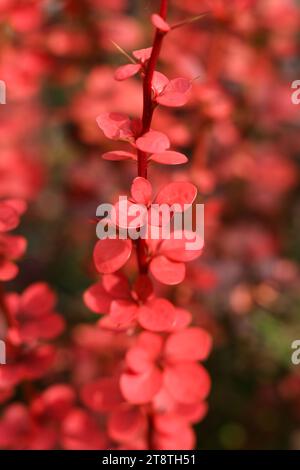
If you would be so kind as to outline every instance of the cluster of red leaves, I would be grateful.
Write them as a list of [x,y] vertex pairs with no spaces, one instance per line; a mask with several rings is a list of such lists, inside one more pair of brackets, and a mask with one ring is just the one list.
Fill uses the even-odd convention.
[[[99,284],[86,293],[86,301],[95,311],[108,312],[99,322],[102,334],[107,330],[107,339],[124,330],[138,333],[129,335],[127,344],[119,345],[120,364],[114,363],[114,374],[110,367],[107,376],[89,381],[82,387],[81,398],[88,408],[107,417],[107,432],[112,446],[118,449],[145,449],[149,448],[168,449],[192,448],[195,444],[195,436],[190,427],[205,416],[207,408],[205,400],[210,390],[210,379],[207,372],[198,362],[206,359],[211,349],[211,336],[201,328],[188,327],[192,316],[185,310],[177,309],[165,299],[154,299],[147,301],[139,310],[134,300],[115,300],[117,293],[101,292],[104,287]],[[102,282],[107,286],[118,285],[120,290],[124,278],[107,275]],[[133,318],[137,313],[140,318],[140,327],[138,331],[133,325]],[[99,334],[97,347],[103,350],[110,343],[99,345]],[[86,333],[91,348],[91,330]],[[106,305],[100,304],[102,298]],[[180,427],[181,433],[177,434]]]
[[[99,126],[103,131],[106,137],[115,140],[127,142],[133,146],[134,148],[149,154],[148,160],[163,164],[168,164],[175,165],[187,162],[187,157],[181,153],[169,150],[170,146],[170,141],[166,135],[158,131],[151,130],[141,136],[141,121],[137,119],[131,121],[126,115],[115,113],[104,113],[98,117],[97,121]],[[130,160],[137,161],[137,155],[129,151],[119,150],[103,153],[103,159],[115,161]]]
[[35,283],[26,289],[21,296],[15,293],[8,293],[3,296],[3,306],[7,311],[7,317],[8,323],[6,333],[6,339],[7,353],[9,360],[5,367],[1,367],[0,374],[0,382],[2,388],[15,386],[21,382],[28,380],[36,379],[45,375],[53,363],[55,356],[55,348],[45,343],[49,340],[56,338],[64,329],[64,323],[61,317],[54,310],[56,299],[55,295],[46,283]]
[[[143,266],[141,266],[139,247],[140,239],[135,243],[130,240],[105,238],[98,241],[94,250],[94,263],[103,279],[87,290],[84,297],[87,306],[96,313],[105,315],[98,324],[110,330],[131,332],[135,339],[126,353],[125,364],[118,372],[113,383],[119,387],[122,398],[120,409],[114,410],[108,421],[108,432],[111,438],[118,442],[119,447],[140,448],[191,448],[196,444],[190,424],[203,417],[206,406],[204,401],[210,391],[210,380],[206,370],[196,362],[206,359],[211,349],[211,336],[202,329],[190,326],[191,316],[188,311],[176,307],[168,300],[157,296],[154,292],[150,274],[158,281],[168,285],[180,284],[185,276],[185,262],[198,258],[202,250],[186,250],[186,234],[182,232],[180,237],[172,236],[170,240],[161,238],[154,240],[149,235],[142,245]],[[170,141],[165,133],[152,129],[144,131],[145,121],[137,118],[131,120],[126,114],[101,113],[96,122],[108,139],[127,142],[136,152],[122,151],[112,151],[102,155],[105,160],[138,160],[146,155],[146,164],[151,161],[166,164],[179,164],[187,162],[185,155],[170,150]],[[129,228],[138,226],[121,222],[130,220],[130,207],[141,204],[145,211],[143,221],[138,224],[140,229],[147,221],[151,203],[177,207],[180,212],[192,205],[197,195],[197,189],[192,183],[185,181],[168,183],[153,199],[153,187],[147,179],[139,175],[132,183],[130,201],[124,205],[117,203],[115,226]],[[120,67],[115,74],[115,79],[120,81],[140,73],[146,84],[147,74],[151,73],[150,100],[151,113],[157,105],[176,107],[186,104],[192,81],[182,78],[170,80],[158,71],[151,71],[151,63],[156,44],[151,48],[133,51],[133,63]],[[140,271],[132,287],[124,275],[117,273],[129,259],[135,248]],[[157,35],[163,37],[171,28],[159,15],[152,15],[152,22],[157,31]],[[93,396],[99,393],[98,382],[94,387],[89,384],[84,391],[85,401],[99,410]],[[157,226],[162,225],[158,217]],[[150,217],[149,226],[154,223]],[[144,101],[144,110],[148,103]]]
[[[138,177],[133,180],[131,188],[131,196],[130,200],[119,201],[115,206],[115,214],[112,218],[112,223],[121,228],[148,228],[145,237],[145,249],[150,272],[158,281],[168,285],[176,285],[184,280],[186,268],[184,263],[198,258],[201,253],[202,244],[198,235],[178,230],[170,233],[170,237],[163,239],[163,232],[160,225],[171,223],[169,214],[164,221],[162,215],[154,208],[163,204],[172,208],[173,212],[181,212],[191,206],[196,197],[197,191],[196,187],[188,182],[173,182],[168,184],[160,190],[156,197],[152,199],[152,187],[150,182],[144,178]],[[127,261],[133,249],[133,242],[129,239],[112,239],[106,238],[97,242],[94,252],[94,262],[99,273],[110,274],[120,269]],[[187,250],[188,240],[189,235],[191,240],[199,241],[200,249]],[[137,220],[133,214],[138,209],[141,213]],[[158,205],[152,207],[152,203]],[[157,235],[154,240],[155,231]]]
[[18,268],[14,261],[21,257],[24,253],[26,249],[26,241],[23,236],[12,235],[7,233],[16,228],[19,223],[19,218],[26,208],[25,202],[21,200],[6,199],[0,202],[0,281],[7,281],[13,279],[16,275],[18,271]]
[[[0,421],[0,447],[6,449],[38,449],[53,448],[57,443],[57,435],[53,423],[61,419],[68,409],[68,402],[72,403],[72,391],[69,399],[67,386],[56,386],[49,388],[38,397],[33,383],[52,374],[58,351],[53,342],[64,330],[64,320],[55,310],[57,300],[55,294],[46,282],[37,282],[30,285],[20,294],[6,289],[5,282],[14,280],[20,270],[16,264],[25,253],[28,242],[23,235],[10,234],[12,230],[19,228],[20,218],[25,212],[30,201],[36,197],[44,182],[45,166],[36,154],[37,148],[33,151],[31,142],[42,126],[44,117],[39,103],[42,81],[49,69],[49,62],[36,45],[27,43],[27,39],[33,32],[38,33],[44,20],[42,2],[34,0],[24,1],[7,0],[0,4],[0,17],[1,27],[7,23],[12,30],[24,39],[20,43],[13,40],[1,43],[0,78],[6,82],[8,99],[11,104],[1,107],[1,119],[3,118],[0,135],[1,156],[0,163],[0,301],[0,339],[5,340],[6,364],[0,366],[0,403],[5,403],[14,398],[15,394],[23,394],[24,403],[15,401],[7,405]],[[48,427],[43,425],[48,418],[50,423]]]
[[[21,295],[12,292],[4,293],[1,287],[0,310],[5,319],[5,323],[1,329],[1,337],[5,338],[6,352],[8,358],[8,363],[0,367],[0,401],[4,401],[12,396],[16,386],[27,381],[34,380],[46,375],[54,362],[55,350],[52,346],[48,345],[46,341],[54,338],[60,334],[64,328],[64,323],[62,319],[54,310],[56,298],[52,290],[44,283],[36,283],[27,288]],[[26,247],[26,241],[24,237],[6,233],[16,228],[19,224],[21,215],[26,209],[26,201],[18,199],[6,199],[0,202],[1,278],[1,282],[11,280],[18,274],[18,268],[14,261],[24,254]],[[1,423],[1,430],[0,445],[6,447],[6,443],[13,437],[13,442],[16,443],[18,429],[11,429],[11,436],[5,424]],[[24,406],[23,415],[17,405],[8,409],[8,415],[14,419],[25,420],[24,416],[27,412]]]

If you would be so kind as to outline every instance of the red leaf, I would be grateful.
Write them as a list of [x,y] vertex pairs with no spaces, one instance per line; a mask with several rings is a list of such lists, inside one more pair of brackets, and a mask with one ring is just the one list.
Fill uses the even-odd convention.
[[15,229],[16,228],[19,222],[19,216],[16,210],[10,206],[5,203],[1,203],[0,206],[0,232],[4,232]]
[[200,328],[188,328],[182,331],[177,332],[169,336],[166,342],[165,351],[166,356],[171,362],[184,361],[202,361],[206,359],[211,351],[212,341],[210,334]]
[[101,282],[98,282],[86,290],[83,296],[86,306],[93,312],[101,314],[108,313],[110,307],[111,301],[111,296],[105,291]]
[[21,307],[24,312],[28,312],[32,316],[36,317],[45,314],[54,309],[56,302],[56,296],[53,290],[46,283],[42,282],[38,282],[28,287],[24,292],[21,298]]
[[144,348],[142,349],[146,350],[153,361],[157,359],[157,358],[161,353],[163,345],[163,340],[161,336],[157,334],[147,331],[143,331],[139,336],[137,340],[137,347]]
[[66,417],[62,424],[62,431],[61,429],[63,447],[68,450],[92,450],[105,449],[107,446],[107,440],[104,434],[100,430],[97,420],[95,419],[86,412],[78,408],[74,408]]
[[121,199],[116,203],[114,207],[115,211],[111,213],[112,222],[117,226],[123,228],[129,228],[136,229],[146,224],[148,211],[144,204],[139,204],[131,201],[127,199]]
[[[195,445],[195,434],[182,415],[174,412],[169,412],[155,415],[154,420],[154,425],[157,432],[155,439],[156,448],[163,449],[193,449]],[[183,407],[185,405],[179,404]]]
[[162,94],[155,99],[160,104],[171,107],[178,107],[183,106],[187,103],[189,96],[189,92],[191,88],[191,81],[184,78],[176,78],[178,79],[171,80],[164,89]]
[[101,130],[102,130],[106,137],[115,140],[127,140],[133,137],[133,132],[132,132],[130,119],[126,115],[118,113],[103,113],[97,117],[97,123]]
[[138,320],[142,327],[149,331],[158,332],[169,331],[172,327],[175,321],[175,308],[170,302],[165,299],[156,298],[148,302],[144,305],[140,307],[138,316]]
[[118,270],[126,263],[130,256],[132,249],[132,244],[131,240],[109,239],[104,239],[98,241],[95,247],[94,252],[94,259],[95,265],[98,271],[103,274],[107,274],[112,273]]
[[154,417],[154,422],[155,430],[160,433],[167,434],[180,433],[182,428],[182,427],[186,425],[186,423],[183,418],[179,416],[173,412],[167,412],[169,413],[156,414]]
[[94,411],[101,412],[110,412],[118,405],[123,401],[119,388],[118,380],[114,378],[101,378],[84,386],[81,392],[81,398],[84,404],[88,407]]
[[154,438],[154,442],[155,448],[162,450],[167,450],[171,449],[176,450],[180,450],[184,449],[187,450],[191,450],[195,448],[196,437],[194,431],[188,426],[184,423],[181,423],[180,432],[157,433]]
[[133,325],[133,323],[137,315],[138,307],[132,302],[124,300],[114,300],[111,305],[110,312],[110,316],[114,324],[115,324],[120,328],[128,328]]
[[8,258],[12,259],[13,260],[17,259],[22,256],[25,252],[27,247],[27,241],[24,237],[6,234],[1,238],[1,248]]
[[146,417],[139,408],[126,404],[122,404],[120,407],[113,411],[108,420],[108,433],[111,439],[121,442],[126,442],[133,441],[141,435],[145,429],[147,424]]
[[62,384],[56,384],[58,385],[53,385],[48,388],[40,395],[31,402],[31,410],[36,418],[42,417],[45,412],[50,414],[55,419],[59,420],[63,419],[74,406],[76,401],[76,397],[75,392],[70,386]]
[[146,205],[147,207],[150,202],[151,202],[152,196],[152,187],[150,182],[144,178],[140,177],[136,177],[133,182],[131,188],[131,193],[132,197],[137,203]]
[[161,16],[157,14],[153,14],[151,17],[152,24],[158,29],[163,32],[167,32],[170,31],[171,27],[170,26]]
[[134,154],[130,152],[124,151],[111,151],[103,154],[102,157],[105,160],[113,161],[132,160],[136,161],[137,160],[137,156]]
[[[159,253],[165,256],[169,259],[173,261],[182,262],[187,262],[192,261],[198,258],[202,252],[203,242],[196,233],[194,238],[188,239],[183,232],[178,231],[174,233],[177,233],[181,238],[176,240],[173,233],[170,239],[163,240],[159,249]],[[195,247],[198,249],[191,249],[188,245],[196,240],[199,240],[199,246],[202,248]]]
[[165,203],[171,206],[174,204],[178,204],[182,210],[186,209],[185,205],[191,205],[195,199],[197,194],[197,188],[192,184],[188,182],[172,182],[165,186],[158,194],[154,202],[158,204],[163,204]]
[[22,314],[18,315],[17,320],[21,321],[21,325],[19,330],[20,336],[22,340],[27,342],[31,342],[38,339],[52,339],[56,337],[63,331],[65,324],[63,319],[58,315],[54,313],[50,313],[34,320],[29,318],[30,319],[23,318]]
[[142,63],[145,63],[148,59],[149,61],[152,51],[152,47],[148,47],[150,48],[146,48],[138,50],[133,51],[133,56]]
[[150,355],[148,351],[141,347],[137,346],[131,348],[126,355],[126,363],[128,367],[132,372],[139,373],[144,373],[148,371],[153,367],[153,360]]
[[181,362],[165,368],[164,382],[167,389],[174,398],[177,401],[184,404],[192,404],[204,400],[207,396],[210,390],[211,384],[210,378],[206,370],[200,365],[190,362]]
[[172,151],[163,151],[165,152],[156,153],[150,156],[149,160],[162,164],[166,164],[175,165],[187,163],[188,159],[184,154],[178,152]]
[[120,385],[121,391],[124,397],[129,403],[136,404],[142,404],[149,403],[154,397],[158,392],[161,386],[162,382],[162,375],[158,368],[154,367],[143,374],[125,373],[121,375],[120,381]]
[[185,328],[190,324],[192,320],[192,316],[190,312],[184,309],[180,308],[176,308],[176,316],[174,324],[172,328],[172,331],[179,331]]
[[170,142],[167,136],[161,132],[155,131],[150,130],[150,131],[146,133],[141,137],[137,139],[136,144],[137,148],[143,152],[152,153],[156,153],[163,152],[170,147]]
[[185,264],[171,261],[164,256],[157,256],[150,262],[150,271],[153,276],[159,281],[164,284],[171,285],[176,285],[180,283],[184,280],[186,271]]
[[118,68],[115,72],[114,76],[116,80],[121,81],[133,76],[141,70],[141,65],[139,64],[128,64]]
[[126,363],[129,369],[136,373],[143,373],[149,370],[153,366],[155,361],[159,356],[161,354],[163,345],[163,341],[162,337],[152,332],[144,331],[139,336],[137,340],[135,345],[130,349],[126,355]]
[[179,403],[176,405],[174,410],[177,415],[182,416],[184,420],[189,422],[190,423],[196,423],[202,421],[206,415],[208,410],[208,406],[206,402],[200,402],[196,404],[185,404]]
[[[128,325],[121,325],[120,323],[116,323],[113,318],[109,315],[105,315],[99,320],[98,325],[99,326],[101,330],[106,330],[116,332],[127,331],[129,327]],[[131,323],[130,327],[134,325],[132,324]]]
[[6,199],[4,202],[16,211],[18,215],[20,215],[24,213],[26,211],[27,207],[27,202],[22,199],[12,198],[14,199]]
[[102,283],[105,290],[111,297],[119,299],[127,300],[131,299],[129,282],[125,275],[121,273],[115,273],[113,274],[109,274],[103,275],[102,279]]
[[152,83],[152,87],[156,95],[159,95],[163,92],[165,88],[169,83],[169,79],[163,74],[159,72],[155,71],[153,75]]
[[3,260],[0,264],[0,281],[8,281],[12,279],[17,275],[19,270],[18,266],[13,263],[12,262]]
[[36,349],[29,350],[26,356],[26,358],[23,364],[26,367],[25,378],[29,380],[36,379],[44,375],[49,372],[49,369],[52,365],[55,359],[56,355],[56,350],[52,346],[44,344],[40,346]]

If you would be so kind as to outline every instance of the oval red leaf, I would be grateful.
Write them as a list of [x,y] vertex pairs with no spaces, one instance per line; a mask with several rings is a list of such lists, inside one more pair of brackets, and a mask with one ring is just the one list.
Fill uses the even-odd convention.
[[118,380],[114,378],[101,378],[84,386],[81,392],[81,398],[84,404],[88,407],[94,411],[103,412],[109,412],[113,410],[116,406],[120,404],[123,400],[119,387]]
[[192,404],[204,400],[210,391],[211,383],[210,377],[204,367],[195,363],[189,362],[181,362],[165,368],[164,383],[167,389],[174,399],[179,402],[185,404]]
[[201,328],[193,327],[195,328],[188,328],[182,331],[177,332],[169,336],[166,342],[165,349],[166,356],[171,362],[186,361],[201,361],[206,360],[211,350],[212,344],[211,335]]
[[138,307],[132,302],[124,300],[114,300],[111,305],[110,312],[110,317],[115,325],[119,328],[123,329],[124,328],[128,328],[133,325],[133,323],[137,315]]
[[192,183],[186,182],[172,182],[164,187],[158,194],[154,202],[158,204],[163,204],[165,203],[171,206],[174,204],[178,204],[179,205],[178,209],[181,208],[181,211],[188,208],[183,206],[190,206],[196,198],[197,194],[197,188]]
[[83,296],[85,305],[93,312],[100,314],[108,313],[110,306],[112,298],[105,290],[101,282],[98,282],[86,290]]
[[156,95],[158,95],[162,93],[169,82],[169,79],[163,74],[161,72],[155,71],[153,75],[152,84],[152,88],[154,91]]
[[164,284],[169,285],[176,285],[180,283],[184,280],[186,271],[185,265],[182,263],[174,262],[170,260],[164,256],[157,256],[151,261],[150,266],[150,271],[153,276],[159,281]]
[[131,240],[109,239],[106,239],[98,241],[95,247],[93,256],[96,268],[100,273],[105,274],[113,273],[122,267],[126,263],[130,256],[132,249],[132,244]]
[[118,81],[122,81],[133,76],[141,70],[141,65],[139,64],[126,64],[128,65],[121,66],[115,71],[114,78]]
[[141,347],[135,346],[128,351],[126,355],[126,364],[130,370],[136,373],[144,373],[148,371],[153,367],[153,360],[148,351]]
[[96,120],[98,125],[103,132],[106,137],[111,139],[116,140],[120,139],[127,140],[133,137],[133,132],[132,132],[130,119],[126,115],[119,113],[103,113],[98,116]]
[[19,222],[19,216],[16,210],[8,205],[4,203],[0,205],[0,232],[4,232],[15,229],[16,228]]
[[163,240],[159,250],[159,253],[165,256],[169,259],[173,261],[182,262],[187,262],[192,261],[196,259],[201,255],[203,246],[203,239],[199,235],[189,232],[195,238],[187,238],[184,232],[178,230],[176,233],[178,237],[180,236],[181,238],[176,239],[173,233],[170,239]]
[[156,153],[150,156],[149,160],[162,164],[176,165],[185,163],[189,160],[188,159],[184,154],[178,152],[172,151],[163,151],[165,152]]
[[166,33],[166,32],[170,31],[171,27],[170,26],[161,16],[157,14],[153,14],[151,17],[152,24],[158,29],[161,31]]
[[190,312],[184,309],[180,308],[176,308],[176,316],[174,324],[172,328],[172,332],[179,331],[185,328],[190,324],[192,320],[192,316]]
[[147,205],[151,202],[152,196],[152,187],[150,182],[144,178],[140,177],[136,177],[133,182],[131,188],[131,194],[133,198],[137,203]]
[[114,161],[133,160],[137,160],[137,156],[134,154],[130,152],[124,151],[110,151],[112,152],[107,152],[102,155],[102,158],[105,160]]
[[195,433],[192,428],[191,428],[184,423],[181,424],[180,432],[172,432],[170,428],[170,433],[156,433],[154,441],[155,448],[162,450],[170,450],[168,449],[180,450],[184,449],[187,450],[191,450],[195,448],[196,438]]
[[105,449],[108,444],[107,439],[103,432],[100,429],[97,420],[95,419],[86,412],[78,408],[74,408],[66,417],[63,421],[61,432],[61,439],[63,448],[67,450],[94,450]]
[[102,280],[102,284],[105,290],[109,295],[115,299],[131,300],[130,286],[129,282],[125,275],[121,273],[111,274],[103,275]]
[[189,98],[189,92],[191,88],[191,81],[184,78],[176,78],[178,79],[171,80],[165,88],[162,94],[155,99],[160,104],[170,107],[179,107],[184,106],[187,102]]
[[143,374],[125,373],[121,375],[120,381],[120,385],[121,391],[124,397],[129,403],[136,404],[142,404],[149,403],[153,399],[160,389],[162,382],[162,375],[158,368],[154,367]]
[[130,228],[135,229],[144,226],[147,220],[147,209],[144,204],[139,204],[131,201],[127,199],[120,199],[115,205],[111,215],[111,219],[113,223],[117,226],[121,228],[130,229]]
[[136,144],[137,148],[143,152],[152,153],[156,153],[163,152],[170,147],[170,142],[167,136],[160,132],[151,130],[146,133],[141,137],[137,139]]
[[111,439],[121,442],[127,442],[132,441],[137,438],[142,434],[146,427],[147,422],[146,417],[138,407],[134,407],[130,405],[126,404],[122,404],[120,407],[113,411],[113,413],[109,417],[107,427],[108,425],[108,433]]
[[163,344],[163,338],[159,335],[152,332],[147,331],[143,331],[139,336],[136,343],[138,347],[142,348],[147,351],[152,360],[155,361],[161,353],[162,352]]
[[168,300],[164,299],[157,298],[148,302],[144,305],[140,307],[138,315],[138,320],[141,326],[147,330],[157,332],[170,331],[175,321],[176,316],[174,307]]

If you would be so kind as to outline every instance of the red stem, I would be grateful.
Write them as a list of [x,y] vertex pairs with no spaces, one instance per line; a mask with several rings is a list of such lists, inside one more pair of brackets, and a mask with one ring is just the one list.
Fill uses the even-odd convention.
[[165,20],[167,16],[168,6],[168,0],[161,0],[160,11],[160,13],[159,13],[161,17]]
[[[143,83],[143,105],[142,128],[142,135],[150,130],[153,114],[155,107],[152,98],[152,85],[153,75],[156,67],[165,33],[157,29],[155,34],[151,56],[148,62]],[[147,179],[147,153],[138,150],[138,175]],[[161,0],[160,12],[160,16],[166,20],[168,5],[168,0]]]
[[[145,75],[143,83],[143,105],[142,128],[142,135],[150,130],[155,105],[152,99],[152,83],[154,71],[155,71],[165,33],[157,29],[155,34],[152,52],[145,71]],[[144,274],[148,272],[147,251],[147,246],[145,240],[139,237],[136,244],[137,250],[137,256],[140,274]],[[147,179],[147,159],[148,157],[147,153],[138,150],[137,154],[138,158],[138,176]],[[152,417],[150,414],[149,416],[148,437],[149,449],[153,449],[153,423]],[[160,10],[159,13],[162,18],[166,19],[168,7],[168,0],[161,0]]]
[[[143,105],[142,128],[142,134],[144,134],[150,130],[153,114],[155,107],[152,98],[152,85],[153,75],[155,71],[165,33],[157,29],[156,30],[153,45],[152,52],[145,71],[145,75],[143,83]],[[139,272],[142,274],[146,273],[148,268],[147,263],[146,244],[144,239],[137,239],[137,253],[139,268]],[[148,156],[147,153],[137,150],[138,162],[138,176],[147,179],[147,160]],[[168,0],[161,0],[160,10],[159,13],[162,18],[166,19],[168,7]]]

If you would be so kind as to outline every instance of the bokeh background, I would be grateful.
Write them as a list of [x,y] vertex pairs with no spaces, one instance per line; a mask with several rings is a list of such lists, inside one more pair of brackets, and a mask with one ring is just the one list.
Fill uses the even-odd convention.
[[[198,448],[203,449],[300,449],[300,367],[291,363],[291,343],[300,337],[300,187],[299,183],[300,145],[300,105],[291,104],[291,83],[300,77],[299,56],[299,2],[294,0],[172,0],[168,19],[171,24],[208,12],[204,18],[175,30],[167,37],[161,54],[160,69],[170,77],[181,76],[194,79],[191,99],[186,107],[179,110],[159,109],[153,122],[170,137],[173,147],[189,156],[189,164],[178,169],[152,167],[149,176],[156,188],[173,179],[190,179],[199,189],[198,201],[205,204],[205,249],[201,258],[190,265],[186,282],[175,288],[163,290],[164,294],[193,312],[195,323],[206,327],[214,336],[214,350],[207,364],[213,383],[208,415],[198,428]],[[96,237],[95,212],[99,202],[108,202],[121,192],[126,193],[136,172],[134,164],[101,161],[101,153],[116,148],[104,138],[95,121],[99,113],[112,110],[140,117],[142,103],[141,84],[136,77],[119,84],[113,79],[114,69],[127,61],[111,42],[115,42],[128,52],[151,45],[153,31],[148,18],[159,2],[143,0],[3,0],[0,4],[0,78],[7,84],[7,105],[0,105],[0,197],[21,197],[29,200],[29,208],[18,231],[29,240],[28,252],[21,263],[19,277],[8,287],[17,291],[40,279],[47,281],[58,293],[60,311],[66,319],[68,328],[59,342],[60,361],[52,380],[72,381],[87,364],[81,350],[70,373],[70,351],[76,349],[80,325],[94,326],[96,319],[83,304],[82,293],[96,277],[91,258]]]

